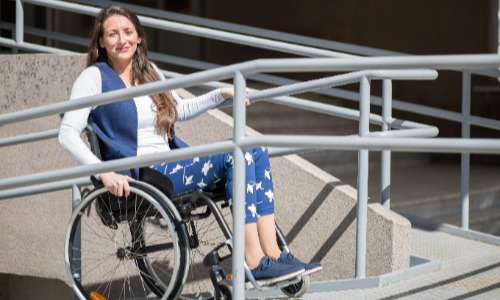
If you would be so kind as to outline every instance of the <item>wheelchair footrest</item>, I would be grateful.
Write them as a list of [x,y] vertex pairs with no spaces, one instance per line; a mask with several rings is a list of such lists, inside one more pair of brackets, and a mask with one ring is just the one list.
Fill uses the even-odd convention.
[[232,251],[232,241],[233,240],[229,239],[220,244],[205,256],[203,260],[204,265],[208,267],[215,266],[217,266],[223,261],[232,256],[231,255],[231,254],[223,256],[220,255],[219,252],[222,248],[227,247],[228,250],[229,248],[229,253],[233,252]]
[[210,269],[209,274],[210,272],[210,278],[215,289],[215,299],[221,299],[222,295],[222,293],[219,286],[219,277],[221,281],[222,280],[226,279],[227,275],[225,271],[222,267],[217,265],[213,265]]
[[208,267],[215,266],[219,265],[221,261],[221,258],[217,251],[216,252],[215,250],[210,252],[205,256],[203,261],[204,265]]

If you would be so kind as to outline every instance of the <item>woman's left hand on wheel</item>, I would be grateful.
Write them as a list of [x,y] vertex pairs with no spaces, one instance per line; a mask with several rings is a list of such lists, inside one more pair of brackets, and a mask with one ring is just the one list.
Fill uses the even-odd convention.
[[128,197],[130,194],[130,190],[129,181],[134,181],[134,179],[128,176],[120,174],[113,172],[106,173],[100,174],[99,178],[110,193],[116,196],[121,197],[123,196]]

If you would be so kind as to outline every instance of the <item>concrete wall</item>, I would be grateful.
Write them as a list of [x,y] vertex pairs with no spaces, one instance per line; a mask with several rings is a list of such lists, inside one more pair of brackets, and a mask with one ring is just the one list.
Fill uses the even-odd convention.
[[[64,261],[64,236],[71,212],[71,194],[68,190],[26,197],[0,201],[0,234],[1,244],[0,273],[6,274],[0,280],[8,282],[7,290],[2,291],[10,297],[1,299],[67,299],[72,291],[68,288],[66,294],[59,297],[54,293],[50,298],[36,297],[53,289],[54,285],[47,285],[47,279],[60,282],[64,282],[63,286],[67,286]],[[84,65],[82,57],[75,57],[51,55],[21,55],[19,56],[0,56],[0,104],[2,113],[14,111],[66,100],[73,82]],[[5,178],[56,169],[73,165],[70,159],[63,152],[55,138],[30,144],[17,145],[0,149],[2,165],[0,169],[0,178]],[[0,127],[1,138],[20,134],[52,129],[56,128],[60,120],[59,116],[51,116]]]
[[[303,260],[321,260],[325,270],[314,276],[313,280],[328,280],[354,277],[356,221],[356,190],[295,155],[272,159],[272,164],[276,190],[277,218],[294,252]],[[21,198],[0,201],[0,252],[0,273],[11,275],[0,276],[0,295],[5,295],[10,287],[14,289],[20,277],[26,285],[35,288],[34,280],[24,280],[25,277],[57,280],[67,283],[63,260],[64,236],[71,210],[71,196],[68,190]],[[66,100],[73,81],[84,66],[84,55],[0,55],[0,76],[1,80],[0,99],[2,113],[14,111]],[[408,267],[410,251],[410,224],[407,220],[377,204],[370,204],[368,212],[368,240],[367,275],[371,276],[404,269]],[[12,146],[0,149],[2,163],[0,178],[4,178],[56,169],[74,165],[59,147],[56,138],[25,145]],[[189,144],[198,144],[230,137],[232,133],[231,118],[218,110],[214,110],[192,121],[179,123],[176,128],[179,135]],[[42,130],[57,128],[59,124],[59,116],[51,116],[0,127],[0,138]],[[31,298],[13,296],[9,299],[26,299]],[[248,134],[258,134],[249,128]],[[184,90],[179,93],[188,96]],[[67,299],[66,295],[59,299]]]

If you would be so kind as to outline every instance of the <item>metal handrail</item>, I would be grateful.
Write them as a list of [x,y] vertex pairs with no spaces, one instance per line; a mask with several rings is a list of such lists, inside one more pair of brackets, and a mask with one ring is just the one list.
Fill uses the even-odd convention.
[[[353,120],[359,120],[359,111],[345,108],[281,95],[299,93],[334,86],[342,85],[359,81],[361,77],[366,76],[373,79],[385,79],[389,77],[395,80],[414,79],[435,79],[437,76],[437,72],[429,70],[413,71],[405,70],[393,71],[392,72],[378,70],[376,71],[361,71],[313,80],[303,83],[299,83],[255,92],[248,97],[254,101],[266,100],[279,104],[328,115],[340,117]],[[89,101],[88,104],[64,102],[60,103],[45,105],[43,110],[39,108],[28,109],[9,115],[0,116],[0,123],[14,120],[18,121],[22,121],[27,118],[40,117],[52,114],[85,107],[91,105],[95,105],[94,101]],[[412,129],[412,132],[417,132],[416,136],[436,136],[438,132],[437,127],[391,118],[384,119],[376,114],[370,114],[370,123],[382,126],[385,123],[393,129]],[[58,129],[54,129],[27,135],[0,139],[0,147],[13,145],[56,137],[58,133]],[[372,135],[385,136],[391,136],[404,135],[403,131],[396,131],[392,132],[386,132],[372,133]],[[227,101],[220,106],[227,106],[231,105],[231,101]],[[97,103],[100,103],[100,97],[97,97]]]
[[[223,22],[205,20],[201,18],[188,17],[172,13],[167,13],[169,18],[175,20],[174,22],[167,21],[158,23],[153,19],[145,17],[145,25],[155,28],[169,28],[174,31],[232,42],[290,53],[312,56],[320,56],[343,57],[351,55],[331,50],[341,48],[344,52],[348,52],[365,55],[407,55],[401,53],[326,41],[300,36],[253,28],[246,26],[236,26]],[[468,129],[471,125],[500,130],[500,121],[471,115],[471,114],[457,113],[422,105],[406,103],[392,98],[391,108],[405,111],[418,112],[419,114],[462,123],[463,137],[468,137]],[[0,44],[23,49],[54,53],[68,53],[63,50],[31,44],[23,41],[22,7],[21,0],[16,0],[16,20],[15,41],[6,39],[0,37]],[[72,3],[57,1],[26,0],[23,2],[70,11],[77,11],[90,15],[97,13],[98,8]],[[470,160],[464,157],[468,154],[462,154],[462,176],[461,185],[463,202],[462,217],[462,228],[468,229],[468,187]],[[192,60],[173,57],[151,52],[151,56],[163,61],[181,65],[208,68],[215,67],[213,65]],[[328,89],[317,93],[352,100],[357,100],[359,94],[338,89]],[[477,74],[483,76],[500,78],[499,70],[467,70],[468,74]],[[251,79],[266,82],[285,82],[289,80],[267,75],[257,74]],[[390,166],[387,152],[383,154],[382,177],[387,179]],[[133,9],[160,18],[157,11],[138,6],[128,5]],[[381,195],[381,201],[385,206],[389,207],[387,183],[382,185],[382,190],[386,195]],[[109,5],[117,2],[111,1],[86,1],[85,4],[93,4],[97,6]],[[59,35],[52,33],[53,39],[73,40],[66,35]],[[470,90],[470,78],[463,80],[464,90]],[[374,104],[381,105],[384,100],[374,96]],[[470,103],[470,96],[463,95],[464,103]],[[261,38],[248,37],[250,32],[254,32]],[[184,22],[199,25],[195,26],[182,24]],[[81,45],[81,39],[77,39],[73,41]],[[227,28],[231,28],[231,33],[227,34]],[[318,47],[329,50],[317,50]],[[43,34],[38,30],[36,34]],[[275,41],[268,41],[271,37]],[[270,42],[273,46],[267,46]]]
[[[264,39],[271,38],[284,42],[277,50],[288,54],[288,46],[292,43],[301,43],[309,47],[307,51],[312,51],[306,56],[312,56],[318,47],[330,50],[340,47],[345,52],[355,53],[355,55],[409,55],[404,53],[377,49],[328,41],[312,38],[260,29],[258,35]],[[250,31],[256,29],[252,27],[237,25],[225,22],[208,20],[196,17],[185,16],[181,18],[179,14],[162,12],[161,16],[156,11],[139,6],[124,4],[136,10],[155,17],[170,18],[177,22],[187,22],[192,21],[200,27],[215,28],[212,33],[224,41],[232,41],[225,35],[224,26],[228,26],[231,31],[235,31],[243,35],[248,35]],[[404,102],[393,98],[392,103],[392,108],[451,121],[462,122],[462,114],[422,105]],[[87,5],[72,3],[77,1],[70,2],[39,0],[26,0],[22,2],[64,10],[83,13],[89,15],[95,14],[100,9],[93,7],[88,8],[88,4],[99,6],[114,4],[114,1],[84,1]],[[150,52],[150,57],[156,60],[182,66],[200,69],[210,69],[220,67],[220,65],[158,53]],[[51,53],[71,53],[71,52],[54,48],[27,43],[0,38],[0,44],[11,47],[17,47],[26,50],[39,51]],[[26,28],[25,32],[31,33],[74,44],[82,45],[82,39],[62,34],[53,34],[32,28]],[[357,93],[338,89],[329,89],[316,92],[319,94],[357,101],[359,96]],[[500,121],[476,116],[470,116],[470,125],[500,130]],[[256,74],[250,79],[262,82],[272,83],[280,85],[293,83],[293,80],[261,74]],[[471,70],[470,73],[489,77],[500,78],[500,70]],[[162,29],[156,22],[143,24],[152,28]],[[373,96],[375,105],[382,105],[382,98]],[[334,50],[325,54],[332,57],[339,57]],[[244,45],[248,45],[245,38],[238,36],[238,40]],[[4,28],[11,27],[6,23],[0,23]],[[189,30],[183,33],[190,34]]]
[[[0,126],[8,124],[82,108],[110,103],[133,97],[143,96],[194,84],[194,80],[209,80],[211,75],[224,79],[234,74],[235,70],[252,70],[252,72],[259,72],[260,68],[255,68],[252,62],[207,71],[191,74],[183,77],[105,93],[98,95],[81,98],[77,101],[64,101],[0,115]],[[382,79],[388,78],[397,79],[424,79],[431,80],[437,78],[437,72],[430,70],[376,71],[363,71],[315,80],[293,85],[258,91],[247,96],[252,101],[256,101],[271,97],[277,97],[294,93],[299,93],[337,84],[342,84],[359,81],[363,78]],[[403,129],[394,132],[393,136],[403,136],[414,130],[419,130],[420,136],[435,136],[437,132],[437,127],[406,121],[394,120],[389,121],[391,127]],[[109,171],[101,166],[89,167],[88,173],[78,173],[74,174],[66,172],[57,176],[53,177],[54,172],[49,172],[41,176],[45,182],[94,174]],[[0,189],[14,188],[42,182],[38,176],[31,177],[27,175],[25,180],[21,177],[0,180]],[[24,136],[24,142],[21,136],[0,139],[0,145],[12,145],[14,140],[20,143],[53,137],[55,130],[41,132],[40,136],[35,138],[31,135]],[[329,114],[335,111],[335,106],[310,102],[303,103],[296,102],[296,107]],[[343,116],[352,115],[355,111],[343,109],[343,111],[337,111],[332,115]],[[372,113],[368,118],[382,124],[383,120]],[[289,59],[287,64],[303,64],[300,59]],[[391,136],[388,133],[384,134],[372,132],[370,136],[376,137]],[[131,166],[124,167],[112,164],[113,168],[118,169],[135,167]],[[270,63],[282,60],[266,60]],[[175,159],[186,158],[174,156]],[[333,111],[328,110],[333,107]],[[266,62],[261,64],[265,66]],[[324,64],[323,60],[320,65]]]
[[[154,83],[130,89],[126,92],[118,91],[107,93],[105,98],[89,97],[87,106],[101,104],[178,87],[186,87],[205,83],[210,80],[234,79],[237,92],[233,109],[235,117],[234,140],[193,147],[171,154],[125,159],[92,166],[84,166],[0,180],[0,188],[9,189],[7,193],[19,186],[59,180],[98,173],[107,170],[121,169],[145,163],[141,159],[149,163],[191,156],[195,154],[234,151],[235,161],[235,188],[244,186],[239,170],[244,162],[240,152],[247,147],[259,145],[290,147],[358,150],[360,158],[358,173],[360,177],[358,188],[358,222],[356,268],[356,277],[364,277],[366,246],[366,222],[368,150],[382,151],[385,155],[391,151],[462,152],[462,194],[468,194],[469,153],[500,153],[500,141],[487,139],[470,139],[470,125],[477,125],[498,129],[500,122],[470,115],[470,74],[476,74],[499,78],[500,72],[491,69],[500,66],[499,57],[495,55],[421,56],[407,56],[380,58],[360,58],[338,52],[237,34],[141,16],[141,22],[146,26],[253,46],[307,56],[338,57],[342,59],[311,59],[257,60],[171,79],[168,84]],[[259,72],[314,72],[353,71],[388,69],[390,74],[394,69],[423,68],[463,71],[463,104],[462,115],[445,111],[447,117],[462,123],[463,139],[437,139],[427,140],[406,137],[431,136],[437,134],[436,129],[426,125],[404,121],[406,130],[390,131],[392,125],[401,122],[390,117],[392,108],[402,104],[391,99],[391,75],[380,79],[384,81],[383,99],[370,96],[370,72],[359,77],[360,93],[359,131],[359,136],[342,137],[294,136],[293,141],[288,136],[270,136],[244,137],[245,109],[243,102],[246,79]],[[9,47],[53,53],[65,51],[24,42],[23,15],[21,1],[16,0],[15,40],[0,38],[0,44]],[[77,105],[63,103],[8,114],[0,115],[0,125],[19,121],[39,116],[75,109]],[[86,14],[95,15],[99,9],[73,3],[58,1],[24,0],[28,3]],[[373,116],[369,111],[370,98],[383,103],[382,132],[369,132],[368,125]],[[242,265],[242,224],[235,222],[235,254],[233,258],[233,274],[242,274],[238,266]],[[0,146],[46,138],[53,136],[53,130],[33,135],[28,138],[10,138],[0,140]],[[468,230],[468,195],[462,201],[462,227]],[[235,296],[242,295],[242,276],[235,276]],[[237,193],[235,197],[235,215],[244,211],[240,206],[244,196]],[[439,110],[422,106],[417,106],[422,109],[441,117]],[[293,97],[280,96],[278,101],[293,103]],[[276,91],[267,90],[263,92],[287,95]],[[40,175],[50,175],[43,180]],[[302,103],[304,108],[311,103]],[[253,95],[257,99],[259,94]]]
[[[270,97],[274,97],[273,102],[319,113],[355,120],[359,120],[359,111],[310,101],[287,96],[279,96],[278,92],[290,94],[303,92],[309,89],[320,88],[327,86],[344,84],[347,76],[348,80],[353,82],[353,76],[357,76],[357,81],[362,75],[374,78],[382,79],[386,77],[382,71],[362,71],[340,76],[328,77],[320,80],[312,81],[309,88],[299,88],[303,85],[295,85],[286,90],[282,87],[255,92],[251,97],[254,101],[264,100]],[[427,136],[431,137],[437,135],[437,128],[413,122],[399,120],[391,118],[386,120],[387,124],[393,129],[408,128],[404,130],[380,132],[373,132],[369,135],[376,136]],[[52,191],[71,187],[76,182],[71,181],[66,181],[33,187],[33,186],[23,188],[0,192],[0,200],[5,199]],[[18,136],[0,139],[0,147],[9,146],[57,137],[59,129],[55,129]],[[285,153],[297,153],[300,151],[296,148],[282,150],[274,149],[270,149],[270,155],[271,157]],[[438,74],[434,71],[424,71],[412,76],[419,77],[426,75],[425,79],[433,79]],[[379,116],[374,114],[370,114],[370,123],[382,126],[385,121]],[[393,71],[393,79],[404,79],[408,71]],[[79,185],[90,184],[89,178],[76,179]],[[56,113],[60,110],[52,110],[45,113]],[[41,115],[33,114],[29,117],[37,117]],[[306,150],[302,147],[301,151]]]
[[[360,72],[360,137],[295,136],[292,140],[289,136],[265,136],[245,137],[245,108],[244,104],[246,84],[245,75],[265,71],[276,72],[340,71],[366,69],[405,69],[409,68],[465,69],[500,66],[500,57],[488,55],[459,55],[457,56],[426,56],[404,57],[341,59],[271,59],[246,62],[212,70],[200,72],[173,79],[106,93],[100,95],[83,98],[78,101],[68,101],[26,110],[0,115],[0,125],[82,107],[112,102],[133,97],[152,94],[167,90],[194,85],[206,81],[227,79],[233,77],[236,91],[233,109],[235,126],[233,140],[192,147],[164,153],[105,162],[98,164],[33,174],[0,180],[0,189],[8,189],[43,182],[48,182],[79,177],[112,170],[122,169],[191,157],[198,155],[233,151],[235,161],[234,230],[235,234],[234,241],[233,274],[244,274],[243,267],[244,231],[244,195],[237,191],[244,191],[244,158],[241,152],[248,147],[259,145],[278,146],[298,146],[306,148],[357,149],[360,153],[358,194],[356,276],[362,279],[365,275],[366,247],[368,151],[372,150],[472,152],[485,153],[500,153],[500,141],[484,139],[467,140],[457,139],[441,139],[433,140],[390,138],[376,138],[370,135],[368,130],[370,97],[369,78],[370,72]],[[309,89],[317,86],[317,82],[309,82],[299,85],[277,88],[272,92],[275,96]],[[243,296],[244,277],[236,275],[234,285],[236,297]],[[432,72],[419,70],[414,72],[428,72],[429,80],[436,77]],[[387,71],[387,79],[392,71]],[[420,79],[424,76],[414,76]]]
[[304,45],[305,46],[330,50],[357,55],[382,56],[386,56],[403,55],[397,52],[350,44],[327,40],[271,30],[216,20],[209,19],[167,11],[159,11],[159,10],[131,4],[124,4],[120,2],[101,0],[74,0],[71,2],[76,2],[84,4],[93,5],[101,7],[119,3],[127,6],[134,11],[141,14],[163,19],[167,19],[172,21],[191,24],[199,26],[211,28],[223,31],[229,31],[245,35],[258,37],[270,40],[276,40],[288,43]]
[[[271,50],[282,51],[286,48],[288,53],[304,56],[317,57],[352,57],[353,55],[333,51],[310,47],[289,43],[277,41],[224,31],[198,26],[143,16],[139,16],[142,25],[159,29],[201,37],[250,46]],[[89,15],[96,15],[100,10],[100,8],[68,2],[55,0],[50,1],[42,0],[23,0],[23,2],[73,12]]]

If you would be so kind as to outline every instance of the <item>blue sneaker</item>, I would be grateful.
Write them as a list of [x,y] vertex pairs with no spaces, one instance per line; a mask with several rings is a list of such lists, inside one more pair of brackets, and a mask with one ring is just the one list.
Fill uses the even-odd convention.
[[289,265],[301,267],[305,269],[305,272],[301,275],[307,275],[318,271],[322,269],[322,267],[319,262],[315,262],[307,263],[302,262],[296,258],[294,256],[291,252],[286,253],[282,252],[277,260],[278,263],[287,264]]
[[304,271],[304,267],[297,265],[283,264],[268,256],[264,256],[257,267],[251,270],[252,275],[254,276],[255,280],[268,284],[283,281],[301,275]]

